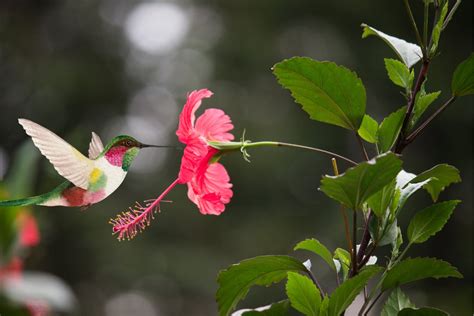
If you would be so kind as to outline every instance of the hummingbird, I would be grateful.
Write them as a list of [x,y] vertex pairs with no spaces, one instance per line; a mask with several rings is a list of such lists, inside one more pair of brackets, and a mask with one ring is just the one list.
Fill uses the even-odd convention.
[[75,148],[50,130],[32,121],[20,118],[19,123],[25,130],[27,135],[31,137],[34,144],[50,162],[58,173],[67,180],[48,193],[36,196],[15,200],[0,201],[0,207],[34,205],[51,206],[80,207],[84,209],[107,198],[112,193],[122,184],[133,161],[142,148],[153,147],[171,147],[144,144],[127,135],[121,135],[113,138],[105,147],[98,135],[92,131],[92,138],[89,145],[88,156],[87,158]]

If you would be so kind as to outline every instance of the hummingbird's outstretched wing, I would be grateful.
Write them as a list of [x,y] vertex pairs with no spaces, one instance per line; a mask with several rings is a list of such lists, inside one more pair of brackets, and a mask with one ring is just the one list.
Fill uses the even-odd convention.
[[104,148],[103,144],[100,138],[96,133],[92,132],[92,137],[91,141],[89,145],[89,149],[88,153],[89,159],[96,159],[104,149]]
[[76,149],[54,133],[47,129],[29,120],[23,119],[18,120],[26,132],[32,139],[35,145],[40,151],[52,164],[58,173],[76,186],[84,189],[88,188],[90,175],[94,168],[94,162],[83,155]]

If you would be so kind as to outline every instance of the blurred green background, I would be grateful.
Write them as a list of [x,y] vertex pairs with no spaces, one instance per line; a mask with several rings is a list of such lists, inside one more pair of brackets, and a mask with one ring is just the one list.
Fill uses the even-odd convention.
[[[378,120],[402,106],[404,99],[386,76],[382,57],[395,57],[385,44],[376,38],[361,39],[360,23],[364,22],[388,33],[414,42],[414,38],[402,1],[378,1],[186,0],[178,1],[82,0],[1,0],[0,6],[0,178],[8,173],[16,148],[29,139],[17,123],[19,117],[31,119],[51,129],[82,151],[87,151],[91,131],[96,131],[105,142],[115,135],[127,133],[146,143],[176,144],[177,117],[188,91],[205,87],[215,92],[214,98],[204,101],[204,107],[221,107],[232,117],[237,139],[246,130],[247,139],[256,140],[278,140],[321,147],[361,160],[353,135],[344,130],[312,121],[277,83],[270,70],[271,66],[282,59],[297,55],[333,61],[357,72],[366,86],[368,99],[367,111]],[[172,150],[147,151],[140,154],[125,182],[114,195],[84,212],[65,208],[35,208],[42,235],[41,245],[34,249],[26,262],[26,269],[49,272],[65,280],[72,288],[78,300],[74,315],[217,315],[214,298],[217,271],[248,257],[265,254],[291,254],[295,242],[314,236],[333,249],[345,245],[338,205],[316,190],[321,176],[332,171],[329,159],[313,153],[269,148],[251,152],[251,165],[235,154],[223,160],[231,176],[235,195],[222,216],[202,216],[186,196],[184,185],[171,192],[172,204],[166,204],[148,229],[130,242],[118,242],[111,234],[109,219],[137,201],[155,197],[175,178],[179,168],[180,152]],[[464,181],[442,192],[441,200],[458,199],[464,200],[443,231],[426,243],[413,248],[411,254],[441,257],[457,266],[466,278],[422,282],[404,287],[417,305],[434,305],[456,315],[472,315],[472,97],[466,97],[455,103],[413,144],[404,152],[404,169],[415,174],[444,161],[460,169]],[[439,103],[449,96],[450,79],[456,65],[472,52],[472,1],[464,1],[442,37],[439,57],[433,60],[427,91],[443,90]],[[41,158],[37,172],[30,173],[35,194],[46,192],[62,181],[45,158]],[[251,291],[242,306],[261,306],[284,297],[281,287]],[[426,193],[420,193],[405,207],[403,229],[413,212],[431,203]],[[328,288],[335,287],[333,277],[319,259],[313,259],[313,268]],[[423,1],[411,1],[419,18]]]

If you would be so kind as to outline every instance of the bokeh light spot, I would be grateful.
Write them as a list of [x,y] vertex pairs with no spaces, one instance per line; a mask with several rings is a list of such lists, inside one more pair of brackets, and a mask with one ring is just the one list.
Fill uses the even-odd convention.
[[125,26],[126,33],[128,38],[132,44],[141,50],[153,54],[162,54],[178,47],[188,32],[189,24],[187,15],[179,6],[169,3],[145,3],[139,5],[128,15]]

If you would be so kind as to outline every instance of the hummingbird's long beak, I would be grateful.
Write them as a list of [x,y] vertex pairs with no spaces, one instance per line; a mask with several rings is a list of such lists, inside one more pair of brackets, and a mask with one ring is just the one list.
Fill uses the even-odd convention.
[[140,144],[140,148],[148,148],[152,147],[157,148],[176,148],[176,146],[162,145],[156,145],[144,144]]

